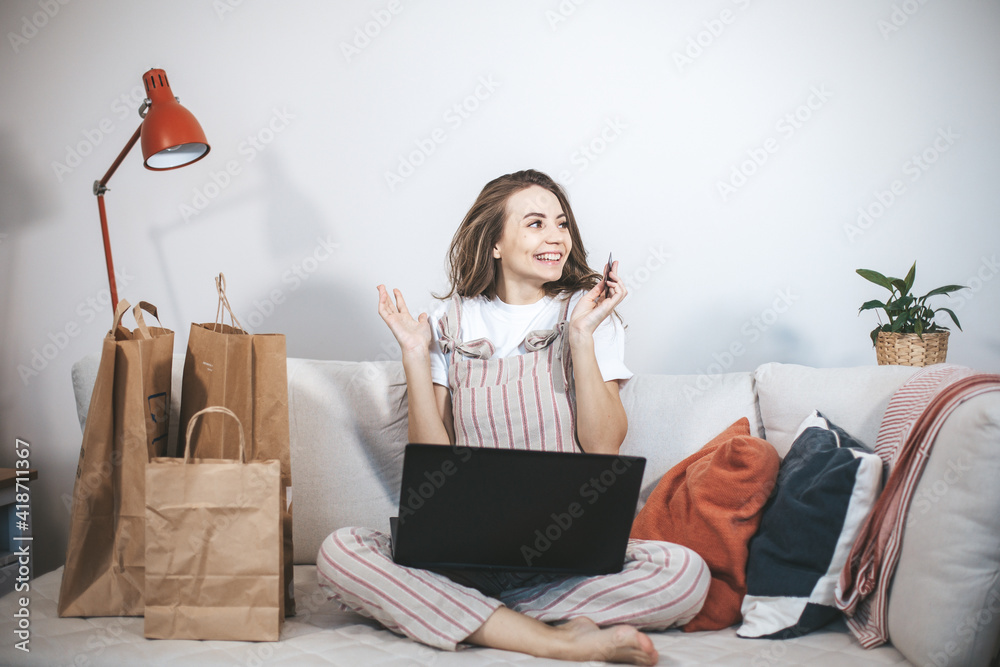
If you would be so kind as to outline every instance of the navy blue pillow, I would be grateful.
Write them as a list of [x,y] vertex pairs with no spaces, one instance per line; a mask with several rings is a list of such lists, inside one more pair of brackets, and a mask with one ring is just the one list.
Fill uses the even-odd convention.
[[858,532],[881,490],[883,466],[881,460],[871,449],[830,422],[818,412],[813,412],[800,426],[793,444],[781,465],[774,494],[765,507],[760,528],[749,544],[747,591],[742,607],[743,623],[737,632],[740,637],[767,638],[788,638],[802,635],[824,626],[839,615],[834,602],[837,582]]

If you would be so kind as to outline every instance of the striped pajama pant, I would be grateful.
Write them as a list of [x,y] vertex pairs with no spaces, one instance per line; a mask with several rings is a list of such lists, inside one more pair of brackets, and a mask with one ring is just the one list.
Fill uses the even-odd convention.
[[707,595],[710,579],[709,569],[701,557],[688,548],[666,542],[629,540],[624,568],[620,573],[596,576],[564,576],[500,572],[456,571],[438,572],[399,566],[392,561],[389,536],[368,528],[341,528],[326,538],[320,550],[316,565],[320,584],[341,607],[378,621],[388,629],[431,646],[451,651],[481,626],[498,607],[503,606],[544,622],[559,622],[586,615],[600,626],[625,623],[644,630],[660,630],[686,623],[700,611]]

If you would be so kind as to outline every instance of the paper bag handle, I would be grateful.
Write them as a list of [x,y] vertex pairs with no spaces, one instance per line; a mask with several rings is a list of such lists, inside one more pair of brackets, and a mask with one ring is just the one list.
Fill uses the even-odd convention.
[[195,413],[189,420],[186,432],[186,440],[184,462],[189,464],[191,455],[191,440],[193,433],[195,422],[201,415],[208,413],[219,413],[228,415],[235,419],[239,428],[240,444],[240,463],[246,463],[245,440],[242,424],[236,414],[227,408],[220,406],[209,406]]
[[215,321],[216,327],[213,331],[218,331],[218,325],[223,324],[225,315],[223,309],[229,313],[231,325],[245,334],[245,330],[239,322],[232,309],[225,292],[226,287],[224,274],[220,272],[219,276],[215,280],[219,299]]
[[121,299],[116,306],[114,315],[113,324],[110,332],[113,333],[121,326],[121,320],[125,313],[132,306],[126,299]]
[[140,301],[133,309],[133,313],[137,326],[137,330],[140,338],[148,339],[152,338],[141,311],[146,310],[163,326],[158,317],[156,306],[144,301]]
[[[145,322],[141,311],[145,310],[155,317],[159,323],[157,309],[155,306],[145,301],[140,301],[132,310],[137,326],[135,331],[138,332],[138,338],[143,339],[151,339],[152,336]],[[124,315],[132,305],[127,300],[121,299],[116,306],[113,323],[111,330],[112,333],[122,326],[121,322]]]

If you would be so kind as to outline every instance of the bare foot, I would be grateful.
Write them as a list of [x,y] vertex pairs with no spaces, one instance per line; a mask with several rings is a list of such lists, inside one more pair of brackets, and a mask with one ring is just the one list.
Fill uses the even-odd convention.
[[650,638],[631,626],[623,625],[601,628],[589,618],[579,617],[553,628],[567,634],[565,646],[550,657],[579,661],[594,660],[641,665],[655,665],[658,659],[658,654]]
[[603,628],[587,617],[578,617],[555,627],[523,615],[504,607],[499,607],[480,628],[466,638],[469,643],[525,653],[539,657],[578,661],[598,661],[648,665],[656,664],[658,655],[650,638],[630,625],[620,625]]

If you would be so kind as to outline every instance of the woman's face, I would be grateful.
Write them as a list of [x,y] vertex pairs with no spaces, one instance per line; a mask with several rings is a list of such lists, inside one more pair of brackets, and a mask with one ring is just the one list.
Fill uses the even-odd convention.
[[542,284],[558,280],[561,276],[572,245],[567,218],[555,194],[539,185],[533,185],[510,196],[507,202],[507,216],[501,238],[493,250],[493,257],[500,260],[502,281],[506,291],[517,285],[520,291],[526,288],[541,289]]

